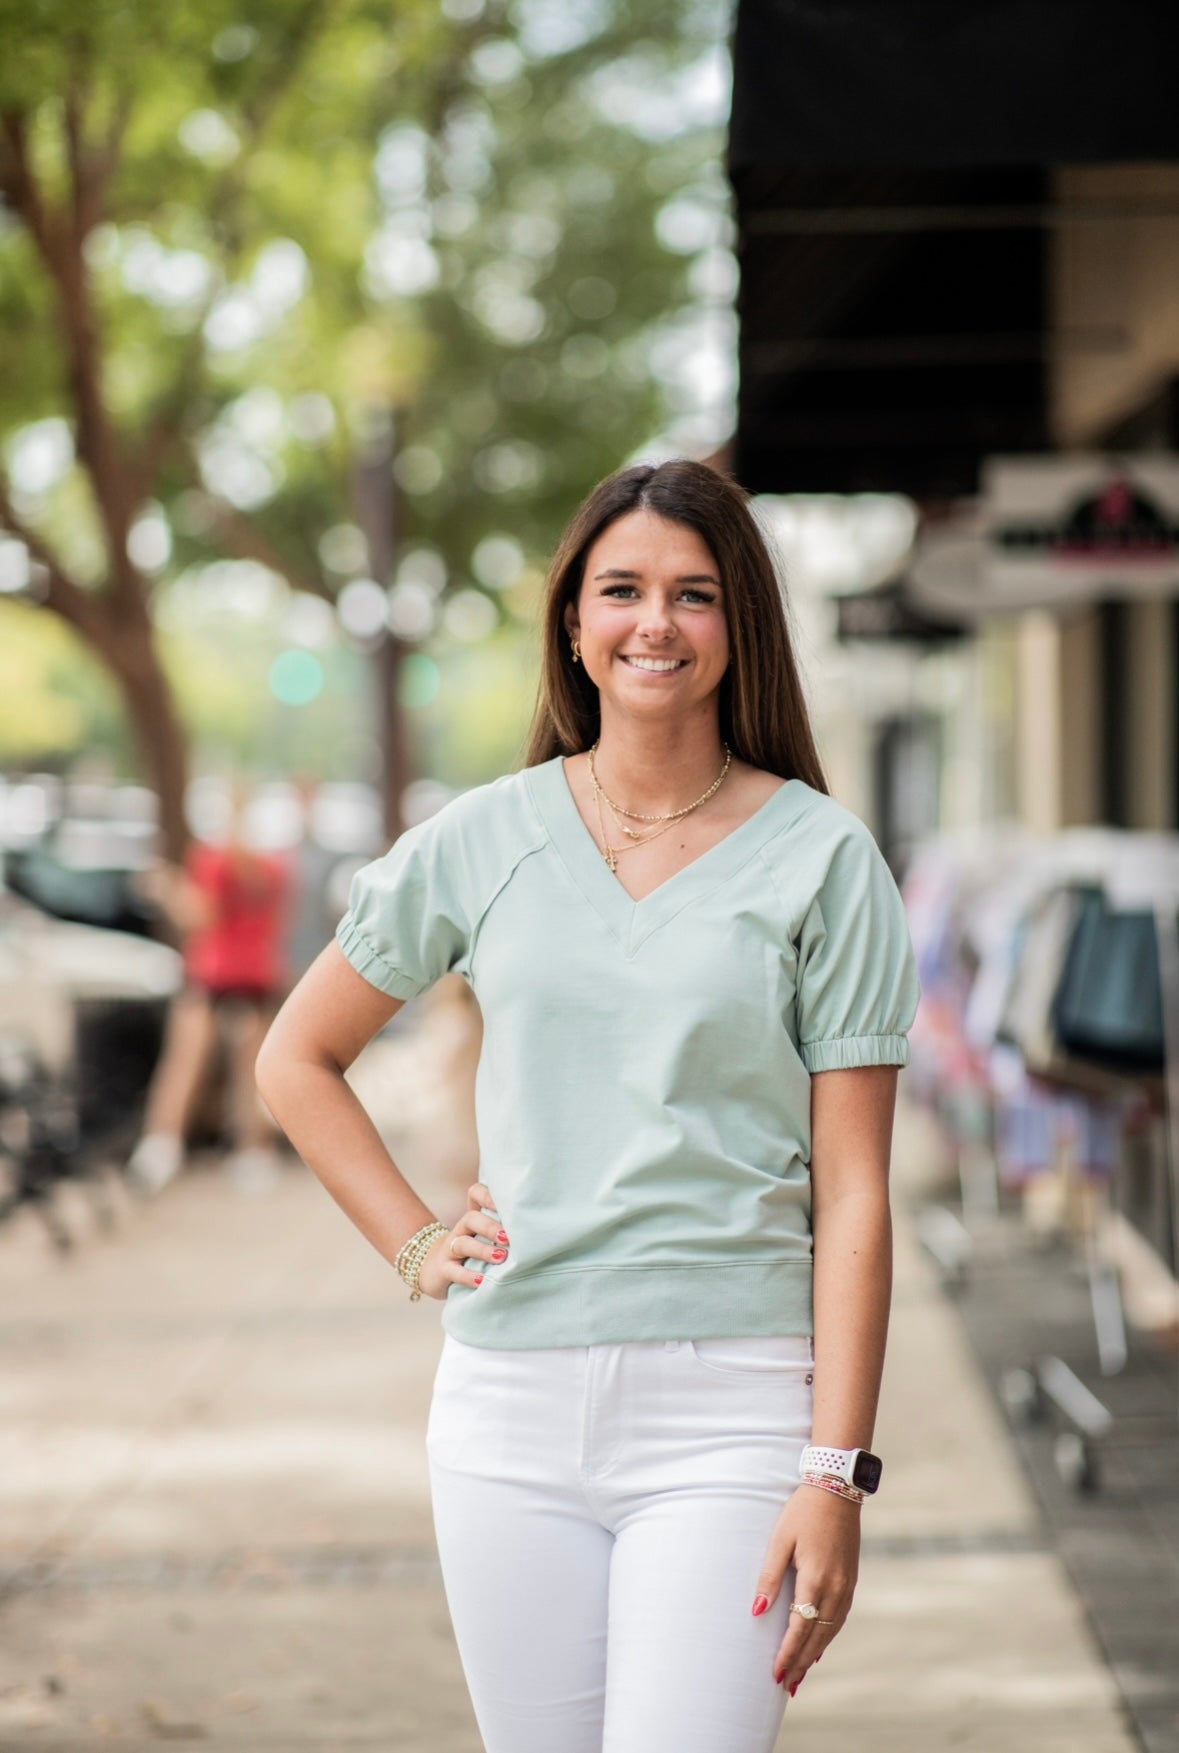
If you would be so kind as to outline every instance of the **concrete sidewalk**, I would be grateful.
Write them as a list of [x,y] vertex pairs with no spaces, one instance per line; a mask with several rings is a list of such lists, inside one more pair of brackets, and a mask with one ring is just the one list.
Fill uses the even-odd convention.
[[[427,1402],[441,1339],[438,1304],[415,1304],[306,1173],[293,1168],[267,1192],[245,1194],[214,1169],[192,1172],[147,1208],[128,1206],[113,1236],[88,1239],[71,1261],[53,1258],[31,1219],[0,1233],[0,1368],[5,1416],[0,1451],[0,1561],[6,1586],[0,1625],[0,1743],[8,1753],[201,1741],[239,1753],[378,1748],[406,1753],[480,1753],[434,1558],[423,1439]],[[958,1323],[914,1244],[899,1187],[893,1332],[877,1444],[888,1465],[880,1502],[866,1506],[864,1559],[853,1619],[789,1708],[780,1745],[797,1753],[943,1753],[1129,1753],[1136,1744],[1061,1564],[1050,1550],[1010,1443]],[[428,1170],[405,1165],[429,1200]]]

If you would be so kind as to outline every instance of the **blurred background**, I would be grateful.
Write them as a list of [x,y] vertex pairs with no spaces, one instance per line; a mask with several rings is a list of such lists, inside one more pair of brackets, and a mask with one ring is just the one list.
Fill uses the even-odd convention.
[[[877,1547],[925,1637],[946,1633],[950,1684],[892,1723],[893,1633],[868,1610],[855,1660],[796,1733],[817,1749],[873,1726],[879,1748],[996,1744],[971,1712],[999,1708],[1006,1748],[1179,1749],[1173,1633],[1179,1596],[1179,125],[1171,87],[1179,24],[1154,0],[1034,0],[939,9],[922,0],[278,0],[0,4],[0,1252],[10,1290],[2,1345],[13,1420],[0,1507],[0,1599],[13,1633],[0,1710],[14,1747],[212,1737],[225,1745],[476,1747],[429,1549],[420,1429],[438,1338],[326,1208],[252,1096],[251,1059],[274,1006],[335,928],[353,871],[459,791],[517,766],[536,691],[538,601],[549,552],[574,505],[624,462],[689,454],[744,484],[781,564],[831,790],[869,823],[903,888],[924,985],[898,1122],[899,1328],[884,1410],[900,1504]],[[479,1166],[470,1096],[479,1013],[457,978],[402,1012],[352,1073],[408,1176],[448,1222]],[[1024,1591],[1046,1613],[1023,1636],[1007,1605]],[[357,1589],[381,1603],[374,1630],[358,1636]]]

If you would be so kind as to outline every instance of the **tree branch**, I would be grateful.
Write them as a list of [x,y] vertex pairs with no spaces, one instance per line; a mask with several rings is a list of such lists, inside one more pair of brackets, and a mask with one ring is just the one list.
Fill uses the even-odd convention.
[[117,92],[112,101],[111,112],[100,146],[95,149],[96,174],[101,192],[105,195],[120,159],[122,146],[131,117],[133,105],[132,93],[129,87],[124,87]]
[[105,403],[101,372],[101,345],[84,251],[85,233],[77,228],[88,201],[82,146],[83,122],[81,91],[76,87],[67,103],[66,140],[70,167],[73,223],[65,225],[47,209],[31,167],[24,116],[11,111],[2,118],[9,149],[9,185],[15,209],[27,225],[58,294],[65,338],[69,386],[75,415],[77,453],[89,477],[106,539],[111,586],[128,614],[142,607],[141,580],[127,553],[127,539],[138,502],[134,473],[129,467]]
[[322,575],[315,570],[306,571],[294,562],[253,519],[208,489],[203,480],[195,455],[186,444],[180,447],[184,473],[193,490],[200,495],[207,523],[202,531],[203,538],[235,558],[256,561],[285,580],[292,589],[334,602],[334,596]]
[[[241,148],[235,160],[222,173],[206,204],[206,218],[215,226],[219,221],[229,232],[221,262],[225,281],[230,279],[241,255],[245,240],[231,225],[234,206],[243,190],[252,155],[260,143],[277,106],[302,69],[302,59],[319,27],[331,12],[330,0],[308,0],[290,31],[284,56],[276,59],[272,74],[255,92],[242,117]],[[138,447],[137,465],[142,499],[152,496],[161,471],[181,436],[184,413],[202,379],[207,351],[204,339],[204,324],[222,287],[216,286],[210,293],[191,330],[172,383]]]
[[0,187],[13,210],[23,220],[43,258],[47,261],[54,250],[50,219],[31,170],[27,146],[26,118],[21,112],[5,111],[0,116],[0,129],[6,149],[0,164]]
[[103,217],[105,197],[119,161],[122,142],[131,112],[131,97],[125,86],[114,96],[106,126],[95,129],[95,138],[87,137],[87,89],[83,72],[78,70],[65,96],[64,127],[72,185],[72,216],[74,237],[79,247]]
[[89,205],[89,176],[85,146],[85,94],[80,75],[76,74],[71,78],[65,97],[63,113],[67,163],[70,171],[71,231],[75,242],[83,238],[89,228],[86,222],[87,209]]
[[85,589],[74,579],[57,554],[41,534],[28,525],[14,507],[7,481],[0,475],[0,527],[24,544],[32,560],[42,569],[46,582],[46,591],[42,602],[75,630],[106,659],[113,660],[117,655],[117,636],[100,598]]
[[[136,470],[141,499],[150,498],[155,492],[162,472],[182,439],[185,413],[189,408],[202,380],[207,351],[203,327],[223,287],[215,281],[197,313],[170,385],[137,445]],[[238,242],[229,260],[235,259],[240,250]]]
[[306,572],[296,565],[254,521],[241,512],[213,496],[207,496],[209,502],[210,528],[220,546],[236,558],[256,561],[284,579],[293,590],[315,596],[334,604],[335,598],[323,577],[315,572]]

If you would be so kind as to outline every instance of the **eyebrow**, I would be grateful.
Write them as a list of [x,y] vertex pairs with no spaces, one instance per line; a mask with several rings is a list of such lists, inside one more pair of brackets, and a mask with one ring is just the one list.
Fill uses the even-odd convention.
[[[595,581],[600,579],[639,580],[643,575],[632,570],[620,569],[608,569],[593,576]],[[696,574],[692,575],[681,575],[673,581],[678,584],[697,584],[708,583],[720,589],[720,580],[711,574]]]

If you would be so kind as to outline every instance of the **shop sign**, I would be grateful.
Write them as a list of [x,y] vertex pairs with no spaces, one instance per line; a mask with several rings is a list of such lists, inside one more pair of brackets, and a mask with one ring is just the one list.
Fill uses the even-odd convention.
[[981,497],[945,523],[928,527],[919,536],[909,570],[907,593],[915,605],[929,613],[973,621],[1039,608],[1066,614],[1103,599],[1179,596],[1179,455],[1154,453],[1134,455],[1092,455],[988,458],[982,467]]
[[962,638],[968,630],[960,624],[937,619],[924,614],[908,600],[903,580],[898,580],[873,590],[844,594],[834,599],[837,610],[837,638],[840,643],[867,641],[937,646]]
[[1087,597],[1168,594],[1179,591],[1179,458],[1168,454],[988,459],[982,474],[986,594],[992,600],[1049,602]]

